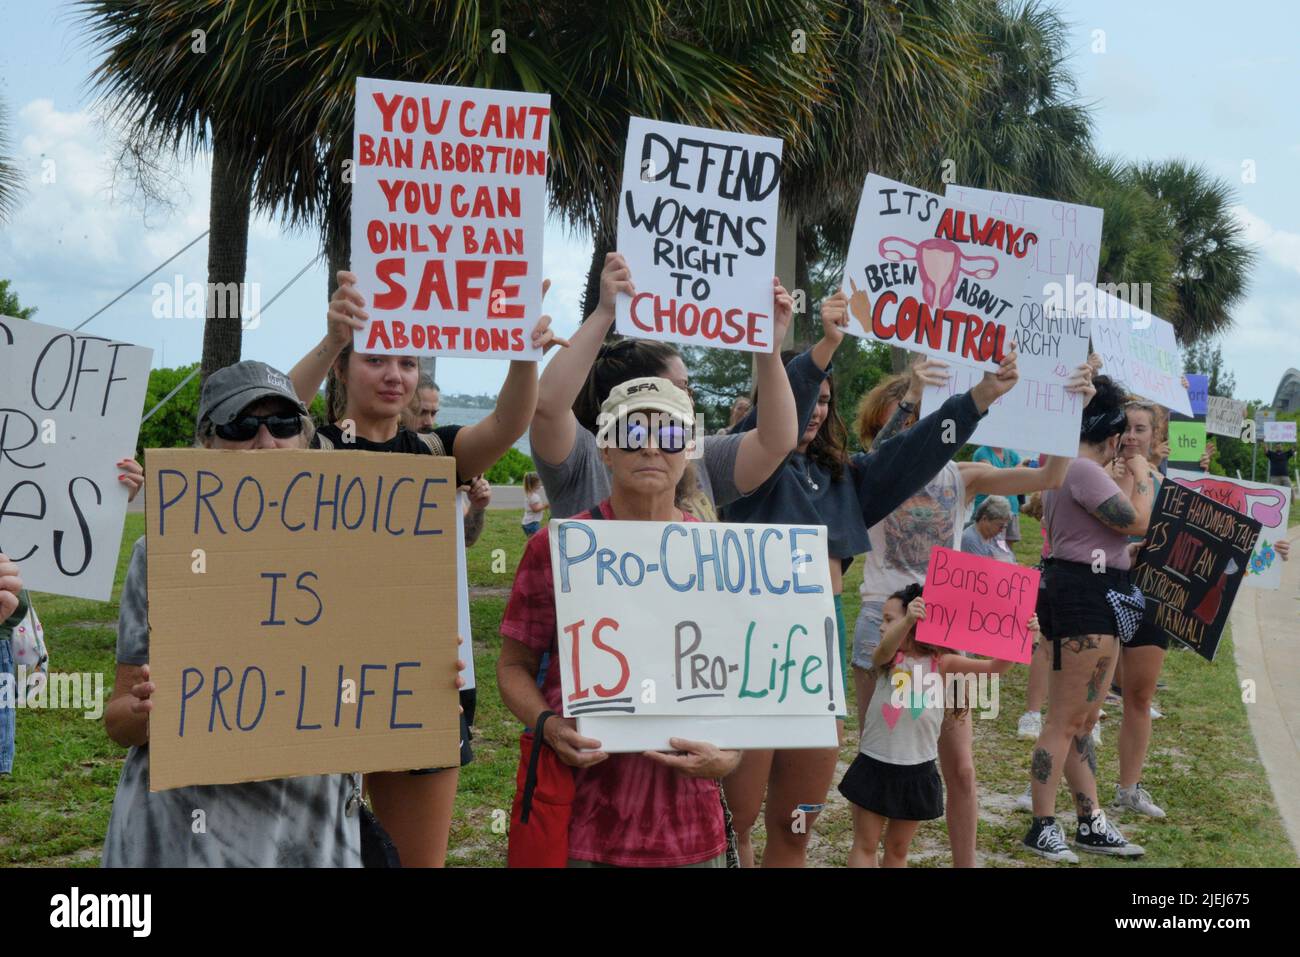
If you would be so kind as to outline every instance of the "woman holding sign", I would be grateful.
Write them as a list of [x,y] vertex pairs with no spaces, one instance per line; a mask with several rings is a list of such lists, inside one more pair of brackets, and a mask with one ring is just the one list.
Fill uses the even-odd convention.
[[[419,381],[419,364],[416,355],[361,354],[353,350],[353,332],[366,328],[365,298],[355,287],[356,275],[341,270],[327,316],[327,334],[320,344],[294,367],[290,375],[298,397],[308,403],[328,373],[334,378],[329,424],[316,431],[313,448],[454,456],[459,484],[467,485],[496,462],[527,429],[537,398],[536,361],[512,360],[493,413],[474,425],[437,427],[430,433],[414,433],[402,427],[402,416],[413,401]],[[375,812],[392,838],[404,866],[442,867],[445,860],[459,769],[430,769],[422,771],[367,774],[367,787]],[[532,333],[532,346],[545,350],[556,340],[549,328],[550,316],[542,316]],[[467,721],[462,713],[461,765],[472,761]]]
[[[846,655],[841,600],[843,570],[852,557],[868,550],[868,529],[901,504],[952,458],[991,404],[1017,382],[1015,351],[1008,352],[996,374],[990,373],[968,393],[955,396],[909,431],[882,443],[870,453],[846,453],[846,430],[835,409],[834,385],[829,366],[848,322],[847,299],[841,294],[822,303],[823,338],[808,351],[789,360],[785,370],[798,396],[800,443],[778,471],[752,495],[727,508],[727,519],[739,521],[822,524],[828,526],[831,579],[837,607],[842,669]],[[763,866],[803,866],[811,825],[823,807],[837,761],[838,749],[747,751],[740,771],[726,782],[727,798],[733,811],[742,863],[753,864],[749,834],[766,797],[767,842]],[[736,427],[739,433],[752,427],[757,409]],[[758,410],[768,400],[759,391]]]
[[[610,475],[596,447],[597,415],[610,390],[623,381],[644,376],[666,378],[689,395],[688,371],[678,351],[669,343],[625,339],[605,345],[605,338],[614,323],[616,296],[636,294],[629,268],[621,253],[608,253],[601,275],[599,304],[574,335],[570,349],[556,356],[542,373],[536,409],[530,432],[531,448],[555,518],[568,517],[610,494]],[[776,470],[795,443],[794,401],[777,353],[756,353],[755,370],[757,386],[769,394],[764,413],[748,433],[701,437],[697,480],[698,492],[687,506],[700,521],[716,521],[716,509],[754,490]],[[774,342],[780,344],[793,316],[793,299],[774,278]]]
[[[672,738],[669,743],[678,753],[608,754],[600,750],[601,742],[579,735],[575,719],[562,717],[560,668],[548,667],[540,690],[537,683],[543,654],[557,655],[557,625],[549,527],[531,536],[518,569],[501,627],[503,642],[497,665],[498,686],[504,703],[527,727],[540,728],[545,743],[572,772],[572,795],[567,827],[553,839],[568,842],[563,855],[573,867],[726,867],[726,834],[718,781],[735,769],[741,757],[738,751],[723,751],[706,742]],[[612,488],[609,498],[576,518],[625,521],[690,522],[698,520],[682,508],[682,487],[692,483],[686,450],[695,419],[688,395],[665,378],[635,379],[614,389],[603,406],[604,423],[597,437],[603,463],[610,469]],[[541,830],[541,824],[515,824],[518,828]],[[550,811],[556,810],[555,795],[547,795]]]
[[[1098,718],[1122,642],[1132,639],[1146,604],[1129,580],[1132,560],[1129,536],[1145,536],[1154,500],[1153,483],[1136,479],[1129,496],[1104,469],[1114,460],[1127,423],[1124,392],[1107,376],[1095,378],[1096,394],[1083,411],[1078,458],[1072,462],[1061,489],[1047,491],[1043,497],[1044,524],[1052,557],[1045,562],[1046,619],[1043,632],[1053,643],[1053,669],[1049,678],[1050,709],[1033,751],[1031,778],[1033,820],[1022,846],[1051,861],[1077,862],[1054,815],[1056,793],[1062,773],[1069,783],[1078,816],[1074,845],[1085,852],[1125,857],[1141,856],[1144,849],[1127,841],[1107,819],[1097,800],[1095,773],[1096,761],[1091,731]],[[1135,476],[1149,477],[1152,467],[1135,448],[1123,467]]]
[[[145,538],[134,545],[120,599],[114,692],[103,716],[109,738],[129,749],[116,792],[102,859],[104,867],[277,866],[361,866],[360,835],[355,800],[359,797],[350,775],[319,775],[227,785],[186,787],[150,792],[150,717],[156,685],[151,681],[148,579]],[[204,448],[234,450],[306,448],[312,422],[284,374],[258,362],[246,361],[215,372],[205,381],[199,405],[198,444]]]

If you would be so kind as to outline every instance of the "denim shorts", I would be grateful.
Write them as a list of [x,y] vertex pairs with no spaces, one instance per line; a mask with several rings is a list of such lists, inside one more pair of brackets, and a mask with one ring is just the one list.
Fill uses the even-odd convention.
[[0,774],[10,774],[13,766],[15,739],[15,719],[16,713],[14,705],[17,696],[15,673],[11,639],[0,639]]
[[870,669],[872,665],[872,655],[881,640],[883,606],[885,602],[875,602],[863,601],[861,605],[859,615],[855,624],[852,655],[852,666],[862,669]]

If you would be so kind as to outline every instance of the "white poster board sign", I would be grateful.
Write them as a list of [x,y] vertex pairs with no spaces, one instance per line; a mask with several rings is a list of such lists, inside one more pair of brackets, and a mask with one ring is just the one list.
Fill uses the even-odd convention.
[[1263,439],[1266,443],[1295,443],[1297,439],[1297,423],[1293,421],[1269,421],[1264,424]]
[[[969,443],[997,447],[1018,447],[1053,455],[1075,456],[1083,405],[1078,396],[1064,390],[1073,370],[1087,359],[1091,311],[1073,292],[1078,284],[1096,282],[1103,218],[1103,210],[1046,199],[966,187],[948,186],[945,198],[985,213],[1023,223],[1039,237],[1033,251],[1033,265],[1015,315],[1014,338],[1018,347],[1019,383],[995,403],[977,427]],[[968,391],[983,374],[967,367],[954,366],[947,386],[926,388],[920,413],[927,415],[953,394]],[[1085,305],[1077,309],[1076,299]]]
[[993,371],[1009,348],[1038,238],[1030,227],[872,173],[865,181],[847,256],[842,289],[850,295],[850,333],[872,340]]
[[459,490],[456,495],[456,505],[459,518],[456,525],[457,569],[457,618],[458,636],[462,640],[459,646],[459,657],[465,661],[466,667],[461,674],[465,682],[463,691],[476,688],[475,669],[469,595],[464,517],[469,501],[467,493]]
[[358,77],[356,89],[351,225],[352,268],[366,302],[369,324],[354,334],[354,348],[361,353],[539,360],[541,352],[531,346],[531,332],[541,315],[543,246],[550,95],[421,84]]
[[550,522],[550,545],[556,598],[558,655],[565,716],[577,718],[580,733],[599,739],[605,751],[668,749],[668,737],[706,740],[722,748],[823,747],[837,744],[835,718],[846,710],[832,591],[826,560],[826,527],[705,523],[672,523],[563,519]]
[[1224,397],[1212,396],[1207,398],[1206,433],[1229,436],[1235,438],[1241,438],[1247,410],[1246,402]]
[[748,351],[769,352],[773,349],[773,292],[782,146],[782,140],[632,117],[629,123],[619,204],[617,243],[630,268],[637,295],[620,295],[616,303],[616,330],[628,337]]
[[0,552],[19,562],[26,588],[101,601],[110,599],[121,545],[128,496],[115,463],[134,456],[152,357],[150,349],[23,320],[0,316]]
[[1281,588],[1281,559],[1276,552],[1275,543],[1287,535],[1290,500],[1289,490],[1259,482],[1174,469],[1169,469],[1169,477],[1260,522],[1263,527],[1248,562],[1243,580],[1243,586],[1274,590]]
[[1189,417],[1193,415],[1187,389],[1182,386],[1183,364],[1172,325],[1137,306],[1102,291],[1097,291],[1097,314],[1093,320],[1093,347],[1102,357],[1104,363],[1101,372],[1123,385],[1131,392]]

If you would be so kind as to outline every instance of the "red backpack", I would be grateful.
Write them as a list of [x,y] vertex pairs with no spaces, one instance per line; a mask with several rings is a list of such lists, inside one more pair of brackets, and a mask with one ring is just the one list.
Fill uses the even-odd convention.
[[548,710],[541,713],[534,730],[521,733],[520,754],[508,841],[507,867],[516,868],[566,867],[568,860],[568,832],[575,790],[573,769],[563,763],[554,750],[544,743],[544,723],[556,714]]

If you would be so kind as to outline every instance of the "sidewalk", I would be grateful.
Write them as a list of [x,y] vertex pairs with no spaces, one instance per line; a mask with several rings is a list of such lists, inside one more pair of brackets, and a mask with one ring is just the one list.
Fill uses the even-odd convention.
[[1294,847],[1300,852],[1300,553],[1300,527],[1293,527],[1288,535],[1293,547],[1292,560],[1283,565],[1283,587],[1275,592],[1244,587],[1238,590],[1231,617],[1239,680],[1255,681],[1256,703],[1246,705],[1252,730],[1287,832]]

